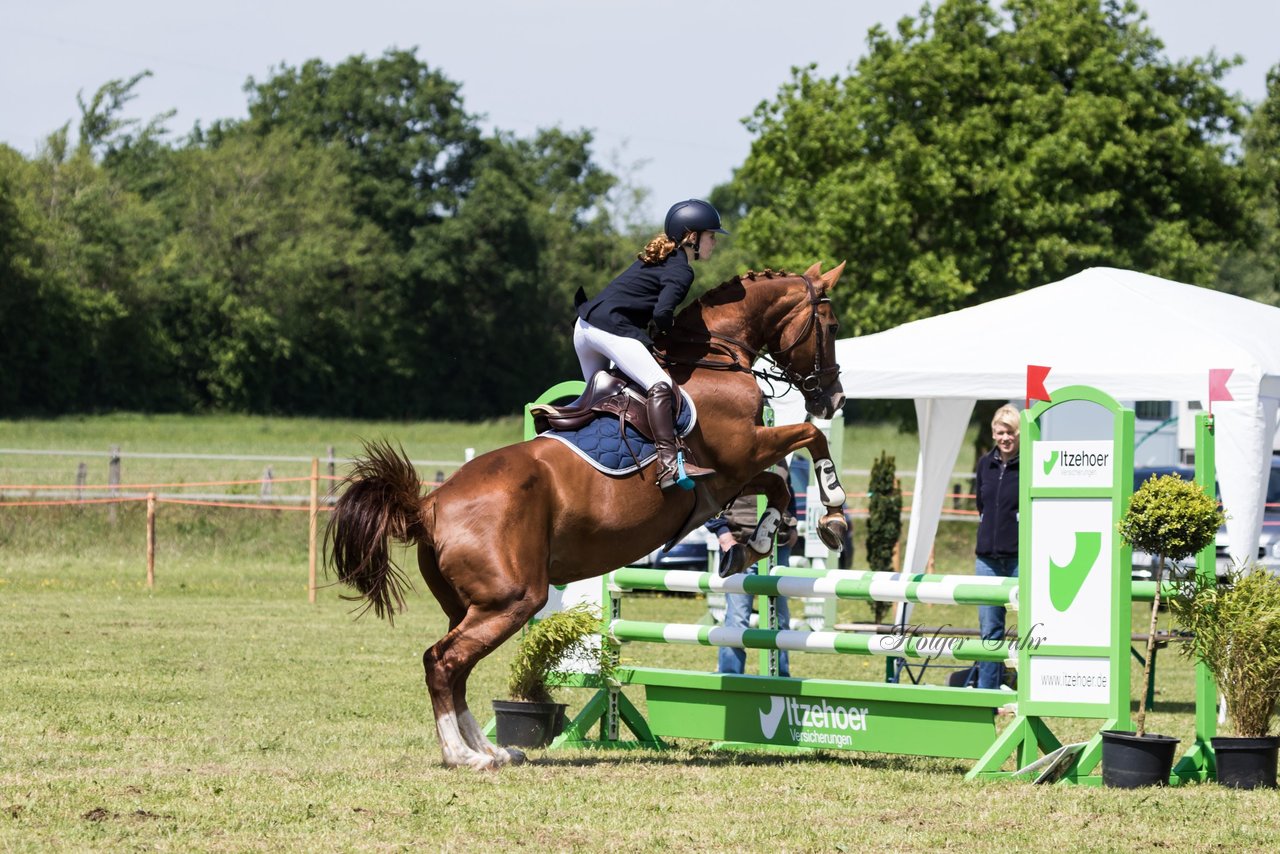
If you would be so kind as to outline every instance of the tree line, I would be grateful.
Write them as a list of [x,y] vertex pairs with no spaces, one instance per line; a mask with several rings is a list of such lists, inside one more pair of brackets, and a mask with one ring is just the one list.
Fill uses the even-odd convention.
[[[509,414],[554,381],[577,375],[569,337],[574,291],[600,289],[658,227],[634,224],[623,209],[639,190],[595,161],[590,131],[542,130],[528,138],[481,130],[454,81],[409,50],[329,64],[314,60],[248,82],[248,117],[218,121],[172,140],[163,114],[144,124],[120,117],[148,73],[106,84],[81,105],[77,134],[64,125],[32,157],[0,145],[0,415],[214,410],[388,418],[478,418]],[[735,235],[698,276],[700,289],[747,268],[850,264],[838,306],[846,334],[861,334],[1020,291],[1099,264],[1124,267],[1280,302],[1280,65],[1270,71],[1263,103],[1247,105],[1221,84],[1235,60],[1213,57],[1171,61],[1135,4],[1114,0],[947,0],[868,35],[865,55],[844,74],[824,79],[801,67],[745,120],[754,143],[731,180],[710,193]]]

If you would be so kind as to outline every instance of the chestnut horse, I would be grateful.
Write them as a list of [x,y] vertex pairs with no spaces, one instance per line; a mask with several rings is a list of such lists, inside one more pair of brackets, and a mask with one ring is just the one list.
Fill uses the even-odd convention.
[[816,264],[803,275],[770,272],[737,277],[714,288],[683,310],[659,347],[659,360],[696,403],[697,426],[687,439],[699,463],[717,470],[694,491],[660,491],[655,484],[655,463],[627,476],[615,477],[597,471],[559,441],[535,439],[489,452],[470,461],[426,497],[411,463],[387,443],[367,444],[337,501],[326,532],[326,551],[342,581],[357,588],[377,616],[390,618],[403,607],[406,580],[390,559],[387,537],[416,545],[420,572],[449,619],[449,632],[424,653],[423,662],[445,766],[492,768],[525,758],[520,752],[491,745],[466,705],[466,683],[476,664],[527,623],[548,599],[549,586],[601,575],[634,560],[701,523],[740,494],[766,494],[769,506],[752,542],[748,565],[768,551],[789,498],[784,478],[767,470],[795,449],[808,449],[815,463],[825,514],[818,524],[822,540],[837,549],[845,532],[844,501],[824,435],[812,423],[768,428],[762,423],[762,394],[751,369],[764,349],[776,363],[771,375],[801,389],[810,414],[829,419],[843,403],[834,344],[838,326],[827,295],[840,277],[844,264],[823,274]]

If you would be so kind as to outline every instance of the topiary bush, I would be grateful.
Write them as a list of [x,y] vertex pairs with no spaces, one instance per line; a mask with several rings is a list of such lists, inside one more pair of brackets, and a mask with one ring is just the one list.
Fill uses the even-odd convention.
[[[1133,494],[1128,509],[1117,528],[1123,541],[1132,547],[1174,561],[1191,556],[1212,542],[1225,517],[1214,499],[1198,484],[1184,480],[1175,473],[1148,479]],[[1156,572],[1163,568],[1161,559]]]
[[1156,590],[1152,605],[1142,686],[1137,717],[1137,736],[1145,735],[1146,695],[1145,687],[1149,682],[1165,560],[1179,560],[1199,552],[1211,543],[1225,518],[1216,501],[1199,484],[1184,480],[1176,474],[1149,478],[1134,493],[1118,527],[1119,536],[1128,546],[1157,555],[1155,578]]
[[[896,459],[882,451],[881,456],[872,464],[868,489],[869,499],[866,541],[867,558],[870,569],[877,571],[890,571],[893,567],[893,554],[901,533],[902,496],[895,474]],[[888,603],[873,602],[873,620],[881,623]]]

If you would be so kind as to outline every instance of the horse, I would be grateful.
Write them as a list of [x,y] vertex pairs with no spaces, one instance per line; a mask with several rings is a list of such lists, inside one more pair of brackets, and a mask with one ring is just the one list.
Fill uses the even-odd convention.
[[829,419],[844,403],[834,345],[838,326],[828,295],[842,274],[844,263],[824,273],[816,263],[802,275],[768,271],[737,276],[713,288],[679,312],[671,331],[655,345],[655,355],[695,403],[698,424],[685,439],[699,461],[717,471],[691,491],[660,491],[655,483],[656,462],[624,477],[598,472],[559,441],[536,438],[479,455],[426,495],[410,461],[386,441],[365,443],[335,504],[325,535],[325,560],[378,617],[390,619],[403,609],[407,578],[391,560],[387,538],[417,547],[418,570],[448,618],[449,631],[423,653],[423,667],[445,766],[493,769],[526,758],[520,751],[491,744],[467,707],[467,680],[477,663],[523,627],[546,604],[550,586],[595,577],[635,560],[705,521],[740,494],[765,494],[769,505],[751,542],[752,562],[768,553],[789,499],[785,479],[768,470],[791,452],[807,448],[814,461],[824,515],[817,524],[821,539],[837,550],[847,530],[844,499],[824,433],[810,423],[767,428],[762,419],[763,396],[753,371],[762,350],[774,361],[768,375],[800,389],[811,415]]

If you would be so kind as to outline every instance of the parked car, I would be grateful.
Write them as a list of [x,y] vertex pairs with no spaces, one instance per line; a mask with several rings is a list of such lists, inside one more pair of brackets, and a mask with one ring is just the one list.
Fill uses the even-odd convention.
[[[1257,563],[1266,568],[1274,575],[1280,575],[1280,454],[1272,455],[1263,513],[1263,519],[1256,556]],[[1217,575],[1224,578],[1231,566],[1225,527],[1219,531],[1215,542],[1217,561]]]
[[[1261,530],[1256,560],[1274,574],[1280,575],[1280,455],[1272,455]],[[1184,479],[1194,480],[1195,470],[1188,466],[1164,466],[1156,467],[1134,468],[1134,490],[1151,477],[1176,473]],[[1153,577],[1156,557],[1144,552],[1134,551],[1132,556],[1133,578],[1148,580]],[[1228,552],[1227,532],[1225,526],[1218,533],[1215,541],[1216,561],[1216,574],[1224,578],[1231,564]],[[1165,567],[1168,577],[1182,577],[1195,569],[1195,558],[1191,557]]]

